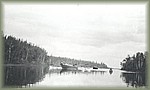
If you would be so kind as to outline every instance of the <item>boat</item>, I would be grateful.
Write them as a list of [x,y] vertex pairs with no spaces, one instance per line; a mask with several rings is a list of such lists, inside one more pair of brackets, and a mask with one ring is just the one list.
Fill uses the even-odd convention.
[[62,68],[62,69],[67,70],[78,70],[78,67],[74,65],[66,64],[65,64],[61,62],[60,64]]
[[110,68],[109,73],[112,74],[113,72],[112,68]]
[[98,69],[98,67],[94,66],[93,69]]

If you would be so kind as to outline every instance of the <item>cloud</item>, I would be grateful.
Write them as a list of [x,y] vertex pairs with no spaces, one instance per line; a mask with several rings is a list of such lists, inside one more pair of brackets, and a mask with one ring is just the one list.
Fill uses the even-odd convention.
[[75,58],[80,59],[92,60],[103,61],[103,60],[108,63],[110,59],[119,62],[124,58],[127,54],[139,51],[145,50],[146,46],[146,23],[145,8],[145,4],[137,4],[129,5],[125,4],[119,5],[109,5],[95,4],[91,5],[85,4],[76,5],[76,4],[69,5],[57,4],[59,5],[53,4],[44,4],[46,5],[38,4],[27,4],[12,4],[6,3],[4,6],[4,34],[9,35],[13,35],[19,38],[26,40],[44,48],[50,53],[48,54],[53,54],[57,56],[63,56]]

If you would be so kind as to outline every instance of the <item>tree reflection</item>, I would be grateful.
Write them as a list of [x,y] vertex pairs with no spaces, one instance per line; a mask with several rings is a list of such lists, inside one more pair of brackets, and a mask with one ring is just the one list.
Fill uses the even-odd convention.
[[42,81],[45,76],[46,73],[48,73],[48,67],[44,67],[40,66],[42,67],[37,66],[39,67],[35,66],[31,67],[17,66],[5,66],[4,69],[4,87],[22,87],[22,86],[26,87],[31,85],[32,84],[36,84],[34,83]]
[[127,82],[127,87],[131,86],[136,88],[139,87],[145,87],[146,85],[145,77],[145,73],[122,73],[121,75],[122,79],[126,84]]

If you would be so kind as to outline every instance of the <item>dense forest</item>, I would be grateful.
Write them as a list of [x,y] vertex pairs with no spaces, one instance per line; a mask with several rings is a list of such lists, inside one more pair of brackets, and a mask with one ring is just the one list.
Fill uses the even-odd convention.
[[3,37],[5,49],[3,50],[5,51],[4,56],[5,60],[4,61],[5,64],[35,64],[33,65],[38,64],[47,64],[49,60],[48,57],[47,52],[43,49],[42,49],[39,47],[27,42],[28,41],[19,40],[21,39],[16,39],[15,37],[9,36],[5,36]]
[[146,60],[148,56],[148,52],[142,53],[143,52],[138,52],[138,54],[137,52],[135,56],[134,54],[131,58],[128,54],[128,57],[124,59],[121,63],[122,68],[120,69],[130,71],[141,72],[145,72],[146,68]]
[[20,39],[18,39],[12,36],[4,36],[3,38],[4,42],[5,50],[4,48],[5,52],[4,54],[5,61],[4,59],[4,64],[25,64],[36,65],[40,65],[38,64],[43,65],[43,64],[45,65],[60,66],[60,62],[63,62],[69,64],[73,64],[71,65],[75,64],[82,67],[91,67],[95,66],[99,68],[107,68],[107,65],[103,63],[100,63],[88,61],[72,59],[64,57],[48,56],[46,50],[43,49],[31,43],[29,43],[26,41],[24,41]]
[[60,62],[66,63],[69,64],[76,65],[80,67],[95,67],[93,66],[100,68],[108,68],[107,65],[101,62],[102,63],[98,63],[93,61],[94,62],[90,61],[80,60],[72,59],[64,57],[61,57],[49,56],[50,60],[50,64],[54,66],[60,66]]

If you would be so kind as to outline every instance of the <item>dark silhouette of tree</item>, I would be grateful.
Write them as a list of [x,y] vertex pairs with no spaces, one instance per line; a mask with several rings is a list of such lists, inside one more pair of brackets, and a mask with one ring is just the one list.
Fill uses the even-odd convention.
[[41,64],[45,64],[57,66],[60,66],[60,62],[68,63],[69,64],[76,65],[84,67],[90,67],[97,66],[99,68],[107,68],[107,65],[103,63],[100,63],[88,61],[72,59],[64,57],[57,57],[50,55],[52,56],[48,56],[46,50],[43,49],[31,43],[26,42],[28,41],[23,41],[22,39],[18,39],[12,36],[4,36],[5,55],[5,59],[4,63],[7,64],[33,64],[37,65]]
[[47,52],[43,49],[33,44],[29,43],[26,41],[25,41],[18,39],[14,38],[16,37],[10,36],[4,36],[4,42],[5,50],[4,48],[5,52],[4,54],[5,59],[4,63],[7,64],[38,64],[36,65],[41,64],[47,64],[48,62],[48,57]]
[[128,54],[128,57],[124,59],[121,63],[122,68],[120,69],[124,70],[131,71],[141,72],[145,72],[146,66],[147,53],[148,54],[146,51],[145,54],[144,54],[140,52],[139,52],[135,54],[137,55],[135,56],[134,54],[131,58]]

